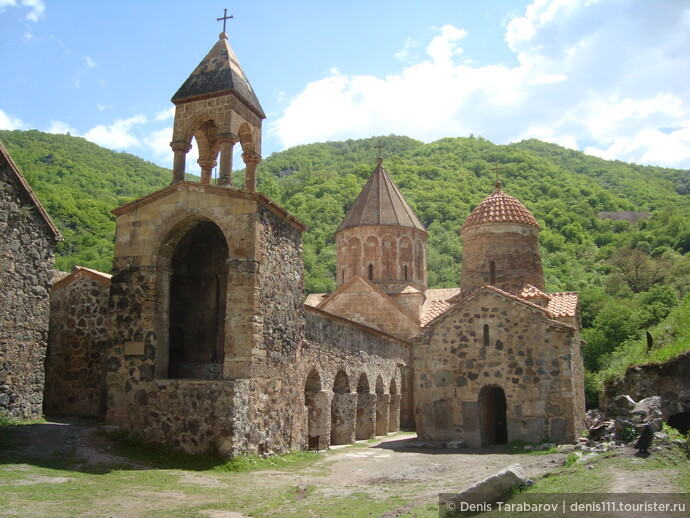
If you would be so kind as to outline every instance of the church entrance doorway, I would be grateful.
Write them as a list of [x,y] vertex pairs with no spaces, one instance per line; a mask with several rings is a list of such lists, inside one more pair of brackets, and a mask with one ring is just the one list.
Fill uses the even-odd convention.
[[482,442],[484,445],[505,444],[508,440],[507,434],[506,401],[505,394],[502,388],[495,386],[485,388],[481,400],[481,408],[483,416],[483,429]]

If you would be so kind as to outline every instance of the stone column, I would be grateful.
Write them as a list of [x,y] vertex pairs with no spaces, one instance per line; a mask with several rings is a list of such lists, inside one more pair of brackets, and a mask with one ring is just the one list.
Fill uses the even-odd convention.
[[399,431],[400,427],[400,408],[401,396],[397,394],[390,394],[390,405],[388,425],[388,431],[390,433]]
[[368,393],[358,393],[357,398],[356,433],[356,440],[365,440],[375,438],[376,408],[376,395]]
[[347,444],[354,442],[355,434],[355,419],[357,400],[357,394],[348,393],[342,394],[336,393],[333,398],[331,408],[331,434],[330,445]]
[[244,189],[245,191],[254,192],[256,191],[256,168],[258,164],[261,160],[261,156],[256,153],[252,152],[250,153],[243,153],[242,157],[245,163],[246,167],[245,184]]
[[186,155],[191,148],[190,144],[183,141],[172,141],[170,144],[174,153],[173,176],[172,183],[176,183],[185,180],[185,171]]
[[232,154],[236,143],[240,140],[234,135],[231,134],[227,136],[218,136],[219,140],[222,139],[220,145],[220,168],[218,171],[218,185],[222,187],[232,187]]
[[376,404],[376,436],[387,436],[388,430],[390,403],[391,394],[378,394]]
[[205,185],[211,185],[211,178],[212,170],[217,164],[216,160],[200,159],[197,162],[201,168],[201,183]]

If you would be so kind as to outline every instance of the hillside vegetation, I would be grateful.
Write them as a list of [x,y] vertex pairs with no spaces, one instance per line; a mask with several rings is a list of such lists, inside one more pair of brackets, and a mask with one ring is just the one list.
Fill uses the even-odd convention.
[[[478,137],[444,139],[427,144],[406,137],[392,136],[299,146],[267,157],[259,166],[259,189],[309,225],[304,237],[305,285],[307,292],[333,291],[335,264],[334,232],[373,170],[379,140],[383,145],[384,166],[428,230],[428,279],[430,288],[458,286],[462,245],[458,230],[470,211],[493,190],[497,167],[504,191],[523,201],[543,227],[540,236],[548,291],[580,291],[588,372],[609,372],[628,358],[647,358],[645,329],[655,338],[652,350],[678,343],[673,347],[688,348],[687,333],[679,332],[671,338],[661,324],[674,309],[674,325],[687,329],[690,315],[690,171],[606,161],[534,139],[510,145],[497,145]],[[59,248],[56,266],[67,271],[75,264],[110,271],[114,225],[111,209],[169,184],[170,172],[131,155],[109,151],[80,138],[29,131],[0,131],[1,139],[66,238]],[[652,216],[633,224],[598,217],[604,211],[644,211]],[[594,388],[598,379],[590,374],[588,380]]]

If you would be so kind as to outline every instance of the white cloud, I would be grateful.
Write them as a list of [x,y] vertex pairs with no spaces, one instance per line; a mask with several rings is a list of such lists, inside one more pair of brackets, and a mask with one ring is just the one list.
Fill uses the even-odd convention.
[[144,115],[136,115],[127,119],[118,119],[113,124],[108,126],[102,125],[97,126],[87,131],[83,136],[86,139],[99,145],[112,149],[125,149],[140,146],[141,142],[139,138],[133,134],[132,130],[137,125],[145,124],[148,121]]
[[164,110],[157,112],[154,117],[154,120],[158,122],[165,121],[173,118],[174,116],[176,107],[172,106]]
[[84,56],[83,59],[85,66],[85,68],[89,69],[97,67],[97,63],[91,58],[87,56]]
[[67,123],[60,121],[56,121],[52,120],[50,127],[46,130],[48,133],[61,134],[66,134],[68,133],[74,136],[78,135],[78,131]]
[[[473,35],[451,25],[441,27],[425,48],[425,56],[410,62],[416,42],[409,39],[395,56],[405,62],[397,73],[385,77],[349,75],[335,68],[324,77],[307,84],[303,91],[290,100],[281,116],[268,129],[286,147],[310,142],[396,133],[427,141],[446,136],[476,134],[501,144],[533,136],[575,148],[578,143],[589,143],[588,151],[609,157],[690,168],[687,135],[690,112],[690,83],[681,71],[688,69],[690,59],[686,49],[690,47],[690,3],[671,0],[629,2],[622,0],[536,0],[519,16],[513,18],[505,25],[505,41],[516,56],[518,65],[476,65],[458,44]],[[681,128],[669,133],[662,128]]]
[[153,132],[146,137],[145,141],[146,145],[150,148],[157,163],[163,163],[168,166],[172,166],[173,153],[170,144],[172,137],[173,127],[168,127]]
[[[27,125],[20,119],[13,116],[7,113],[0,109],[0,129],[7,130],[26,129]],[[0,2],[0,8],[3,6]]]
[[43,0],[21,0],[18,2],[15,0],[0,0],[0,12],[9,7],[27,7],[30,9],[26,16],[26,19],[33,22],[37,22],[44,16],[45,10],[45,5]]

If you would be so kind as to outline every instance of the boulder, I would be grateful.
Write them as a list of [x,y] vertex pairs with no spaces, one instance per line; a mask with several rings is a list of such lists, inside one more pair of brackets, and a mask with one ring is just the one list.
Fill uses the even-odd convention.
[[455,502],[457,508],[459,509],[462,502],[470,504],[479,504],[491,502],[507,494],[514,489],[525,485],[527,481],[523,467],[519,464],[513,464],[507,468],[479,482],[452,497],[448,500]]
[[634,408],[636,404],[634,400],[628,395],[622,395],[614,398],[607,410],[610,416],[614,417],[620,415],[626,415],[630,413]]

